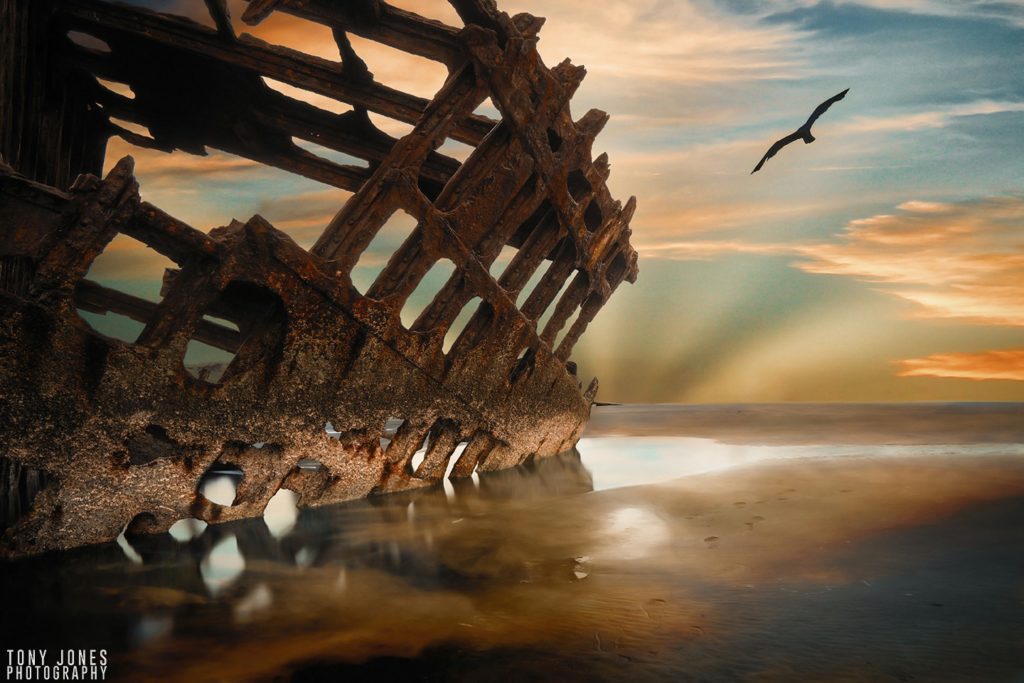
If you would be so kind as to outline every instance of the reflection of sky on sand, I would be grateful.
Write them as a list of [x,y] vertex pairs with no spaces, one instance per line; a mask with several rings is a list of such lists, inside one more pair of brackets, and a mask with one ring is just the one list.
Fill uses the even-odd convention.
[[317,509],[295,510],[287,494],[276,499],[264,518],[203,527],[187,520],[172,534],[123,539],[137,565],[115,544],[0,567],[0,598],[18,618],[18,631],[0,634],[5,643],[110,648],[113,679],[177,681],[318,680],[776,680],[1010,680],[1023,673],[1024,596],[1024,447],[1019,443],[929,444],[924,436],[900,445],[869,443],[789,445],[776,433],[770,447],[683,436],[587,438],[570,454],[429,489]]
[[878,445],[873,444],[841,445],[762,445],[723,443],[712,439],[679,436],[621,437],[582,438],[577,447],[592,476],[595,490],[663,482],[671,479],[717,471],[769,461],[792,459],[838,458],[891,458],[955,456],[960,457],[980,457],[998,455],[1024,455],[1024,444],[942,444]]
[[199,536],[207,528],[208,524],[204,521],[193,518],[187,518],[178,521],[173,524],[168,531],[171,537],[180,543],[185,543]]
[[672,538],[671,531],[665,523],[653,513],[641,507],[619,507],[606,516],[606,524],[604,530],[606,541],[598,557],[613,557],[623,560],[631,560],[643,557],[653,552]]
[[270,608],[273,603],[273,596],[271,591],[267,584],[261,583],[238,600],[234,606],[233,612],[236,622],[243,622],[251,620],[261,612]]

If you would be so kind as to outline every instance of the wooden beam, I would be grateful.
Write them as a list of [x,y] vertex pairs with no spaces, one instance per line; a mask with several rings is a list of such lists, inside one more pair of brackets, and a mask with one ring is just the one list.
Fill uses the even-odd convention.
[[170,215],[148,202],[142,202],[130,221],[121,227],[121,232],[135,238],[179,265],[195,257],[218,257],[223,249],[222,245],[211,238],[205,233]]
[[[410,134],[399,140],[375,171],[370,181],[363,186],[362,190],[352,197],[332,220],[311,250],[314,255],[329,259],[351,259],[358,256],[370,242],[376,229],[368,231],[368,226],[380,227],[386,218],[387,203],[384,198],[391,192],[389,176],[397,171],[408,169],[419,160],[424,158],[449,135],[453,122],[462,118],[464,112],[473,110],[487,95],[480,85],[470,64],[451,76]],[[345,264],[350,268],[355,262]]]
[[[379,164],[397,141],[381,131],[375,135],[364,129],[361,123],[372,126],[368,119],[363,122],[358,120],[363,115],[355,111],[340,115],[333,115],[309,104],[274,93],[275,97],[268,98],[267,106],[256,109],[255,116],[260,120],[287,133],[343,153],[366,160],[373,164]],[[423,177],[444,184],[459,167],[460,161],[432,151],[424,161],[421,171]]]
[[[253,115],[260,123],[280,133],[290,135],[366,161],[373,165],[379,164],[397,141],[381,132],[376,136],[370,134],[355,122],[356,112],[334,115],[307,104],[274,93],[265,106],[254,108]],[[287,170],[296,172],[316,180],[354,191],[368,177],[369,171],[353,166],[333,163],[328,160],[315,160],[294,151],[283,156],[299,155],[301,164],[297,166],[284,162],[281,154],[270,155],[254,152],[251,148],[238,146],[223,150]],[[430,151],[421,168],[421,177],[443,186],[461,165],[456,159]],[[132,100],[103,92],[98,100],[111,115],[146,126],[151,122],[133,107]],[[174,151],[167,145],[112,124],[114,131],[129,143],[166,152]],[[218,147],[217,143],[211,143],[210,147]]]
[[227,0],[205,0],[207,8],[214,22],[221,37],[231,40],[235,40],[235,33],[231,22],[230,13],[227,4]]
[[294,144],[292,148],[281,151],[270,149],[225,150],[239,154],[268,165],[277,167],[341,189],[356,192],[370,176],[369,170],[349,165],[338,164],[318,156]]
[[276,9],[281,0],[252,0],[242,15],[242,21],[247,24],[253,26],[257,25],[272,13]]
[[443,63],[452,70],[465,61],[466,55],[458,39],[459,29],[400,8],[381,2],[376,16],[371,19],[358,9],[359,3],[337,2],[330,0],[282,0],[277,10],[336,28],[403,51]]
[[498,19],[499,13],[496,4],[493,0],[449,0],[451,4],[466,25],[476,25],[493,30],[498,34],[499,43],[503,43],[507,36],[501,23]]
[[373,76],[366,64],[355,51],[345,31],[336,27],[332,29],[332,35],[338,48],[339,54],[342,60],[342,71],[345,77],[351,80],[361,82],[373,82]]
[[[205,140],[204,144],[319,181],[345,190],[356,191],[369,176],[369,170],[334,162],[311,153],[295,145],[278,149],[268,144],[262,144],[258,136],[243,142],[231,142],[235,136],[222,136],[216,140]],[[115,95],[101,93],[98,99],[106,111],[114,116],[148,126],[154,123],[139,113],[131,100]],[[129,143],[166,152],[172,151],[173,147],[161,140],[148,138],[129,131],[113,123],[111,129]],[[288,131],[280,130],[270,132],[284,134]],[[297,126],[300,133],[307,130]]]
[[[74,28],[94,34],[111,44],[115,50],[114,58],[132,59],[132,55],[119,56],[115,54],[118,35],[131,39],[155,43],[170,49],[201,55],[212,60],[254,71],[258,74],[408,123],[415,124],[427,108],[429,101],[377,83],[366,83],[346,79],[338,63],[315,57],[287,48],[269,44],[245,33],[234,42],[223,41],[215,31],[190,20],[132,7],[108,4],[99,0],[59,0],[59,10]],[[451,137],[471,145],[477,145],[494,125],[494,121],[486,117],[471,114],[454,126]]]

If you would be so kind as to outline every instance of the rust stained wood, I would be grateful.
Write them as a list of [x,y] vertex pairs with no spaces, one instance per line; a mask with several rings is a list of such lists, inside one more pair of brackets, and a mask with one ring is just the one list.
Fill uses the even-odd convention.
[[227,0],[204,0],[204,1],[221,37],[227,39],[235,39],[235,33],[231,21],[230,12],[227,4]]
[[[110,54],[64,45],[58,50],[80,96],[107,115],[148,126],[152,139],[105,122],[87,142],[95,149],[114,131],[139,144],[202,154],[208,144],[354,191],[310,252],[258,216],[203,233],[141,200],[127,158],[105,180],[85,174],[65,193],[18,174],[49,179],[46,154],[22,166],[0,167],[0,217],[33,216],[33,227],[0,238],[0,353],[0,396],[18,392],[19,401],[0,401],[0,449],[22,465],[46,470],[60,486],[43,487],[30,511],[2,536],[0,554],[20,555],[108,540],[127,527],[131,533],[158,533],[185,515],[216,523],[258,515],[279,487],[293,489],[302,507],[437,484],[450,466],[452,478],[493,471],[571,448],[579,437],[598,387],[595,379],[582,391],[568,354],[619,284],[636,278],[636,253],[629,244],[633,200],[623,206],[607,192],[608,158],[591,159],[591,146],[607,115],[595,109],[573,122],[567,106],[584,73],[567,62],[548,69],[535,51],[542,20],[523,13],[509,19],[488,0],[453,0],[465,28],[449,27],[376,0],[341,3],[307,0],[249,3],[245,18],[251,22],[279,10],[324,24],[334,33],[342,64],[233,34],[223,0],[205,1],[217,31],[174,17],[94,0],[55,0],[54,36],[73,28],[108,42]],[[129,234],[179,264],[166,274],[159,304],[85,279],[91,262],[116,233]],[[349,32],[448,65],[451,77],[430,102],[376,83],[347,38]],[[365,295],[353,288],[350,273],[387,218],[400,209],[414,216],[418,224]],[[439,259],[450,259],[457,269],[411,326],[402,325],[399,310]],[[203,472],[229,462],[244,467],[245,481],[233,506],[218,506],[200,495]],[[121,314],[145,324],[134,343],[105,338],[89,328],[75,310]],[[194,375],[184,367],[186,347],[197,340],[236,354],[220,376]],[[354,111],[338,116],[265,88],[262,76],[352,104]],[[292,137],[367,160],[368,170],[334,163],[295,146]],[[368,123],[367,109],[415,125],[411,133],[395,141]],[[154,87],[175,79],[199,89],[195,111],[175,111],[190,96],[183,90],[166,103]],[[435,152],[447,137],[477,146],[462,164]],[[126,81],[137,91],[135,101],[103,90],[91,76]],[[506,243],[520,250],[497,280],[487,271]],[[467,304],[476,307],[457,340],[445,351],[449,328]],[[24,105],[11,90],[10,72],[0,69],[0,106]],[[89,171],[88,158],[60,151],[56,165]],[[129,54],[159,57],[177,73],[128,62]],[[472,113],[487,96],[499,106],[501,123]],[[51,444],[74,442],[76,463],[69,471]],[[520,308],[515,300],[547,259],[552,262]],[[553,306],[549,323],[539,332],[536,322]],[[91,496],[104,496],[102,506],[81,506]],[[395,434],[384,430],[396,416],[403,421]],[[425,458],[414,472],[410,462],[419,451]],[[575,315],[556,350],[551,344]],[[0,0],[1,11],[23,0]],[[230,320],[237,331],[208,318]]]
[[[375,127],[361,110],[336,115],[265,88],[252,101],[251,118],[274,138],[296,137],[378,165],[396,141]],[[261,148],[257,141],[250,139],[247,144],[231,143],[231,135],[222,134],[206,142],[212,146],[349,190],[358,189],[368,176],[366,170],[313,157],[303,150],[288,145],[283,151]],[[152,106],[148,112],[136,101],[97,85],[97,100],[110,116],[147,126],[158,123],[160,107]],[[422,177],[441,185],[449,179],[460,164],[452,158],[433,152],[423,161]],[[145,137],[114,124],[115,133],[134,145],[172,152],[175,144]],[[110,64],[106,58],[91,58],[84,60],[101,76],[131,80],[123,71]]]
[[477,81],[473,67],[468,65],[448,79],[435,100],[428,106],[410,134],[398,141],[367,183],[352,197],[330,223],[313,248],[313,252],[324,258],[337,259],[347,255],[358,257],[391,212],[383,210],[389,206],[394,207],[394,202],[388,202],[396,171],[416,167],[424,157],[441,143],[465,113],[476,108],[487,94]]
[[[380,84],[346,80],[341,73],[340,64],[280,46],[272,45],[245,33],[233,42],[221,40],[217,32],[187,19],[162,15],[142,9],[111,5],[101,0],[63,0],[60,11],[73,27],[115,41],[119,34],[203,56],[227,64],[248,69],[276,80],[382,114],[407,123],[416,123],[430,101]],[[468,144],[478,144],[495,123],[483,116],[471,115],[454,126],[452,137]]]
[[[0,157],[36,180],[65,190],[82,170],[98,174],[102,167],[106,138],[102,133],[103,117],[89,106],[88,86],[84,78],[58,59],[50,43],[50,26],[48,22],[53,7],[49,1],[4,0],[0,5]],[[56,81],[62,85],[60,92],[50,92],[47,85]]]
[[257,25],[274,11],[280,3],[280,0],[253,0],[242,14],[242,21],[250,25]]

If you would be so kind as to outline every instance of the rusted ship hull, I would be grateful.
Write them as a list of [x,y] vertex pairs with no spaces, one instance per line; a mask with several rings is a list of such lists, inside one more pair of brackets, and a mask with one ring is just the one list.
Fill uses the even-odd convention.
[[[548,70],[535,51],[540,20],[523,14],[511,19],[485,2],[452,2],[467,25],[457,30],[380,3],[252,2],[244,18],[252,23],[274,10],[292,12],[333,27],[342,61],[337,66],[234,33],[223,2],[207,2],[216,30],[178,18],[92,0],[0,1],[9,58],[3,76],[4,167],[0,171],[0,453],[21,496],[40,490],[9,517],[1,552],[10,557],[111,540],[121,533],[155,533],[188,516],[215,522],[260,515],[279,488],[297,491],[301,507],[423,486],[552,455],[573,447],[586,421],[598,384],[582,389],[568,360],[573,346],[618,284],[636,277],[636,255],[628,243],[632,200],[623,208],[606,191],[607,160],[591,160],[590,145],[607,117],[594,110],[573,122],[567,104],[584,73],[566,63]],[[162,149],[226,149],[354,192],[310,252],[259,216],[204,233],[140,200],[131,158],[123,158],[102,181],[96,175],[110,134]],[[421,102],[375,83],[344,37],[347,30],[447,63],[451,74],[432,102]],[[178,264],[165,275],[161,302],[150,302],[85,279],[90,266],[116,235],[130,235]],[[398,209],[415,217],[418,225],[365,294],[353,287],[350,272],[379,228]],[[216,88],[220,82],[239,89],[231,115],[173,122],[159,117],[177,88]],[[333,116],[255,85],[265,74],[353,103],[355,116]],[[443,258],[455,263],[455,273],[411,326],[403,326],[398,312],[429,269]],[[134,343],[106,338],[88,326],[78,311],[119,313],[145,325]],[[234,358],[219,377],[191,373],[182,360],[192,339],[229,351]],[[234,466],[244,474],[233,505],[218,505],[202,496],[201,481],[210,468]],[[320,143],[369,160],[368,170],[315,159],[279,136],[304,133]],[[365,107],[415,124],[412,133],[396,141],[369,127]],[[99,73],[129,83],[138,96],[128,104],[95,87]],[[449,135],[476,147],[461,165],[433,151]],[[148,124],[152,139],[137,139],[108,120],[111,113]],[[453,321],[467,304],[476,308],[449,351],[442,344]],[[68,30],[86,32],[107,46],[102,54],[69,43]],[[497,280],[488,269],[505,244],[519,251]],[[503,116],[490,122],[472,112],[489,95]],[[66,134],[55,147],[25,146],[54,127]],[[519,307],[516,298],[542,264],[548,269]],[[36,77],[63,97],[33,98]],[[182,74],[172,83],[159,65],[169,62]],[[536,322],[550,306],[554,311],[541,330]],[[554,339],[575,318],[557,347]]]

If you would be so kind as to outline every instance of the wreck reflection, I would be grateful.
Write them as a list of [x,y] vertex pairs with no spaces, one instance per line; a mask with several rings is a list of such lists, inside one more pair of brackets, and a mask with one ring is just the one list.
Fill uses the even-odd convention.
[[126,549],[110,544],[2,565],[2,598],[20,622],[1,635],[10,648],[56,642],[62,647],[106,647],[113,653],[112,679],[178,681],[459,680],[739,680],[1010,680],[1022,671],[1020,607],[1012,598],[1024,589],[1024,447],[1020,443],[939,445],[730,446],[702,439],[584,439],[577,452],[436,487],[321,508],[295,510],[293,494],[281,493],[263,518],[211,525],[183,519],[169,533],[123,539]]
[[[263,518],[209,526],[197,519],[180,520],[165,534],[120,539],[119,544],[129,560],[143,564],[182,564],[184,573],[189,562],[196,564],[208,594],[217,595],[234,582],[240,584],[231,594],[247,593],[246,567],[272,563],[300,569],[312,566],[367,567],[416,576],[418,580],[444,582],[445,568],[437,562],[433,549],[433,529],[439,524],[458,523],[467,517],[482,515],[503,501],[526,502],[593,491],[592,478],[576,450],[516,468],[481,474],[422,490],[369,498],[326,508],[296,509],[297,494],[282,488],[269,503]],[[214,473],[207,481],[203,494],[231,501],[240,478],[233,472]]]
[[243,573],[246,564],[245,559],[241,552],[235,535],[231,534],[217,542],[209,551],[200,563],[200,572],[207,589],[211,595],[216,595],[229,586]]

